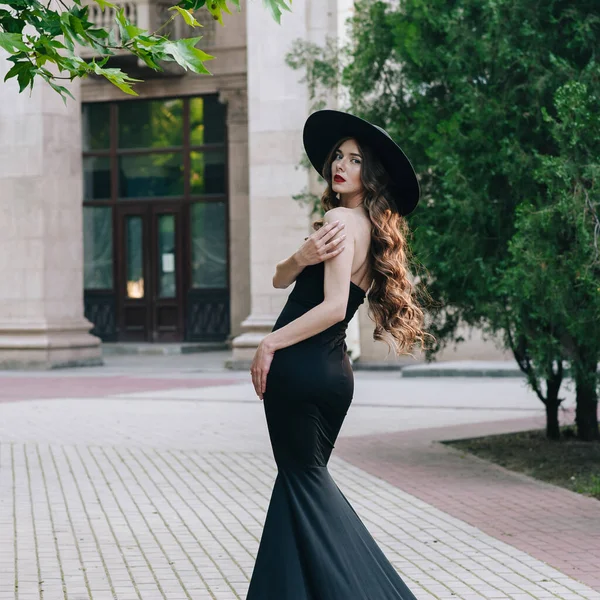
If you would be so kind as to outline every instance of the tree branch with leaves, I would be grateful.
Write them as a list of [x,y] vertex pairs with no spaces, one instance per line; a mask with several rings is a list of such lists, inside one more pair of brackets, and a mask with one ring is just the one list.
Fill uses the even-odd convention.
[[[205,75],[211,74],[204,64],[215,57],[198,48],[203,36],[173,39],[161,33],[168,23],[179,17],[192,29],[203,27],[196,17],[197,11],[204,10],[210,13],[211,17],[223,25],[223,13],[232,14],[232,9],[240,12],[240,0],[182,0],[169,8],[174,14],[153,32],[141,28],[127,19],[123,7],[107,0],[72,0],[68,4],[63,0],[45,3],[38,0],[0,0],[0,46],[8,55],[7,60],[12,64],[3,81],[17,78],[20,92],[33,87],[35,80],[43,79],[66,100],[66,96],[73,96],[60,82],[95,75],[103,77],[127,94],[137,95],[132,86],[141,80],[133,78],[119,68],[106,66],[118,51],[127,51],[136,56],[150,68],[157,71],[163,70],[161,64],[165,61],[175,62],[186,70]],[[109,29],[98,27],[90,18],[90,8],[95,3],[103,11],[112,11],[114,15],[114,27]],[[265,7],[279,24],[283,11],[291,11],[291,0],[262,0]],[[92,49],[97,56],[87,61],[80,55],[83,48]]]

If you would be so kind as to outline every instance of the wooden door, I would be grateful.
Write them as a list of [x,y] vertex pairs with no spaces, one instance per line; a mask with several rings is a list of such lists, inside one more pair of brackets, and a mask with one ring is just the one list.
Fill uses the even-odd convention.
[[181,209],[179,204],[146,202],[120,205],[118,209],[118,240],[117,279],[119,283],[119,339],[124,341],[169,342],[183,340],[183,287],[182,276]]

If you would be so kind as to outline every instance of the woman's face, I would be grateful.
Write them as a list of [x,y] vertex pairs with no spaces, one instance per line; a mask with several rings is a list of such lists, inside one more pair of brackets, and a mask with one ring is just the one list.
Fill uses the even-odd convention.
[[350,139],[343,142],[337,149],[331,167],[332,188],[334,192],[350,196],[364,192],[361,178],[362,156],[355,140]]

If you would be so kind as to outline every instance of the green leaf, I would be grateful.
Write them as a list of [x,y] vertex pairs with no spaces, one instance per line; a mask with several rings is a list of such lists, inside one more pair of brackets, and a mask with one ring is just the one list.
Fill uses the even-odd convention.
[[175,10],[179,12],[179,13],[187,24],[193,27],[202,26],[195,18],[191,11],[177,6],[172,6],[169,11]]
[[214,58],[214,57],[194,47],[203,36],[194,38],[182,39],[174,41],[167,41],[160,45],[160,49],[165,54],[169,56],[184,68],[188,69],[200,74],[212,74],[204,67],[203,62]]
[[58,49],[65,49],[65,45],[60,42],[56,40],[51,40],[48,42],[51,47]]
[[141,80],[132,78],[117,68],[112,68],[104,69],[93,61],[89,66],[95,74],[105,77],[106,79],[125,93],[136,96],[138,95],[131,87],[130,83],[140,82]]
[[68,70],[71,74],[76,73],[85,73],[89,71],[89,66],[84,60],[79,57],[74,55],[68,56],[61,56],[59,64],[63,69]]
[[33,68],[29,69],[20,69],[17,75],[17,79],[19,86],[19,92],[23,92],[29,85],[32,89],[33,87],[34,77],[35,73]]
[[213,16],[214,19],[218,21],[222,25],[224,25],[222,17],[222,12],[221,7],[217,4],[216,0],[209,0],[206,7]]
[[[109,38],[109,32],[104,29],[103,29],[98,28],[88,29],[87,34],[88,36],[94,38],[102,40],[105,40]],[[112,28],[111,31],[113,31]]]
[[277,23],[280,24],[281,20],[282,10],[285,10],[291,12],[291,7],[286,3],[289,1],[290,5],[292,0],[263,0],[263,2],[270,12]]
[[12,66],[6,74],[4,78],[5,83],[9,79],[14,77],[18,77],[22,71],[30,71],[35,68],[30,61],[18,61]]
[[50,80],[48,80],[49,85],[57,92],[60,94],[66,106],[66,94],[70,97],[74,100],[76,99],[75,98],[69,90],[63,86],[55,84]]
[[77,34],[73,31],[70,20],[70,14],[67,12],[65,12],[60,14],[60,23],[63,36],[65,44],[70,51],[74,51],[75,44],[78,40]]
[[61,14],[54,11],[47,11],[42,13],[39,24],[34,25],[39,31],[42,30],[47,35],[54,37],[59,37],[62,32]]
[[74,15],[70,15],[68,20],[71,28],[72,34],[80,43],[85,43],[86,37],[86,27],[81,19]]
[[32,9],[31,4],[38,5],[33,7],[39,8],[39,2],[34,1],[22,0],[6,0],[1,3],[7,5],[17,10]]
[[223,17],[222,13],[225,12],[229,14],[232,14],[229,8],[226,0],[209,0],[206,5],[206,7],[213,16],[214,19],[218,21],[222,25],[224,25],[222,16]]
[[177,5],[188,10],[193,11],[197,10],[201,8],[206,4],[206,0],[181,0]]
[[131,23],[125,16],[123,7],[116,12],[115,18],[118,24],[121,36],[122,42],[125,43],[129,41],[133,38],[143,33],[146,33],[146,31],[131,24]]
[[24,20],[16,18],[9,12],[5,10],[0,9],[0,29],[8,33],[21,33],[25,25]]
[[136,52],[136,55],[144,61],[148,66],[157,71],[161,71],[162,69],[159,64],[155,61],[155,57],[151,53],[141,49]]
[[214,0],[219,8],[229,14],[232,14],[227,4],[227,0]]
[[[137,92],[134,91],[129,84],[122,79],[109,74],[104,76],[114,85],[120,89],[120,90],[129,95],[138,96]],[[140,79],[135,81],[141,81]]]
[[117,10],[118,6],[106,0],[94,0],[100,7],[103,12],[106,8],[109,8],[114,10]]
[[23,41],[22,35],[17,33],[8,33],[0,32],[0,47],[12,54],[20,51],[23,52],[29,52],[29,48]]

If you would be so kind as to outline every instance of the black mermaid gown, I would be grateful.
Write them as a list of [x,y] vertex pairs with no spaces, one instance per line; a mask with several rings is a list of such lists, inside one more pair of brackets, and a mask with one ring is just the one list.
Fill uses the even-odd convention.
[[[276,351],[271,365],[263,398],[270,439],[278,471],[268,509],[257,557],[246,600],[416,600],[376,543],[329,473],[327,466],[333,447],[352,400],[354,389],[353,374],[345,342],[346,327],[365,297],[365,291],[351,282],[345,319],[316,335],[291,346]],[[324,263],[317,263],[306,268],[300,273],[284,307],[274,326],[273,331],[294,320],[324,300]]]

